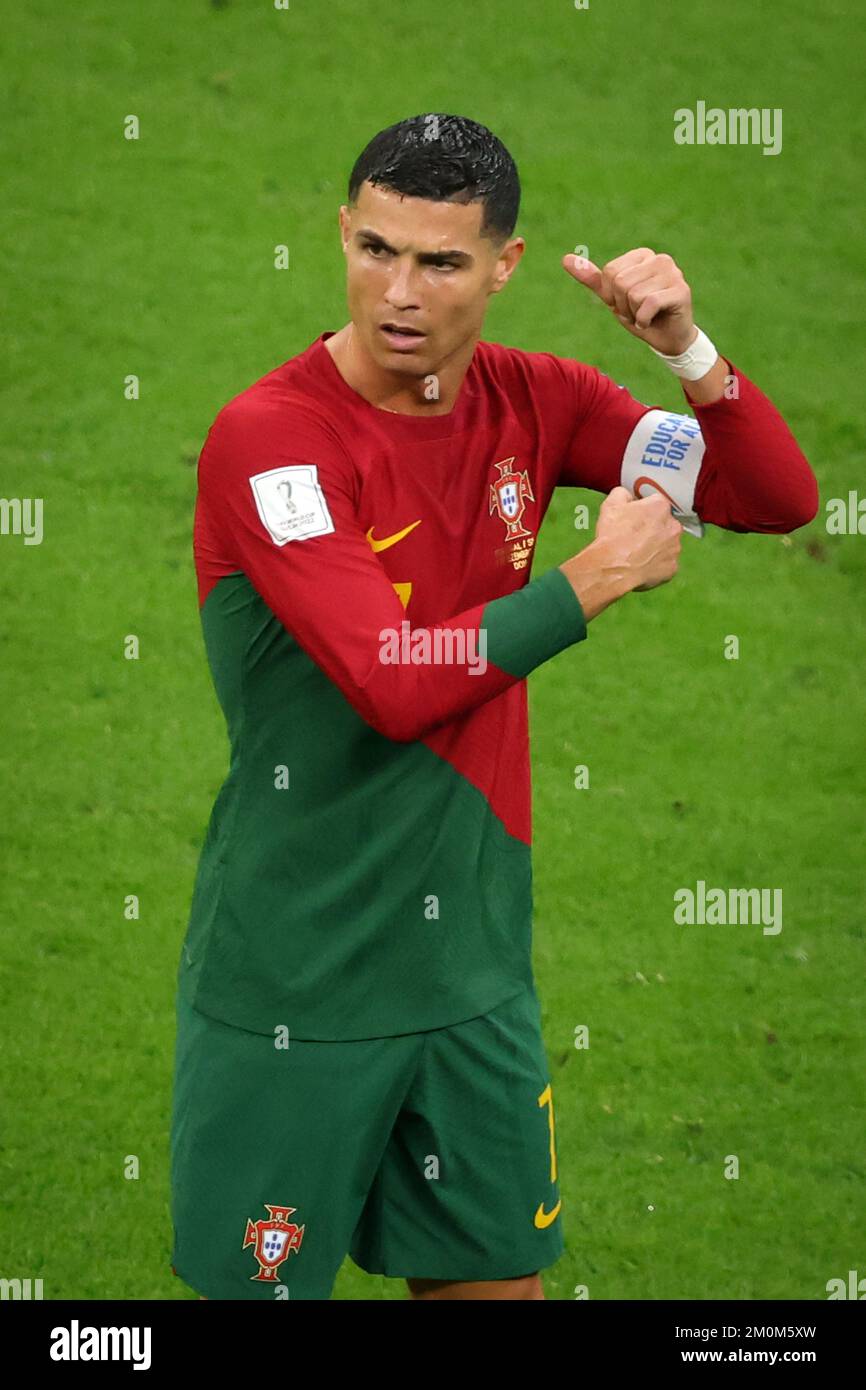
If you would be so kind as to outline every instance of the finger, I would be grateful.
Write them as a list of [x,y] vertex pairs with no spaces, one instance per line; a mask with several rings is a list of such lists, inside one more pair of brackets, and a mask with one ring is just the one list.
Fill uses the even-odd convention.
[[642,267],[645,274],[652,273],[650,268],[656,257],[655,253],[648,248],[643,247],[634,250],[605,264],[602,270],[606,302],[619,314],[627,314],[628,310],[620,287],[624,281],[628,284],[640,279]]
[[682,535],[683,525],[673,514],[672,508],[676,505],[666,492],[659,484],[649,483],[653,490],[651,493],[638,497],[637,501],[644,510],[651,510],[657,512],[660,518],[667,512],[668,528],[672,536]]
[[612,282],[616,303],[616,313],[634,316],[635,306],[632,296],[639,287],[652,283],[653,288],[666,288],[678,282],[683,282],[681,274],[675,266],[671,269],[665,262],[670,261],[669,257],[653,256],[634,266],[617,272]]
[[673,281],[667,271],[650,275],[644,279],[636,279],[626,286],[619,285],[617,293],[622,295],[623,308],[616,311],[630,317],[631,322],[635,323],[639,311],[649,296],[667,291],[676,287],[677,282]]
[[606,263],[603,268],[604,272],[612,277],[624,270],[628,270],[637,265],[656,255],[654,251],[646,247],[638,247]]
[[669,511],[673,503],[661,487],[649,482],[653,490],[647,494],[641,495],[636,498],[637,503],[644,511],[657,512],[660,516]]
[[[671,277],[682,274],[672,257],[665,253],[657,254],[653,253],[648,256],[643,256],[640,260],[636,260],[629,265],[622,265],[613,272],[614,278],[627,289],[644,278],[657,275],[667,275]],[[605,272],[610,268],[605,266]]]
[[631,504],[634,499],[628,488],[617,484],[611,491],[602,501],[601,507],[609,509],[627,504]]
[[662,312],[684,308],[687,302],[681,286],[674,286],[667,289],[655,290],[648,293],[641,303],[635,314],[635,326],[643,330],[649,327],[657,315]]
[[597,295],[601,297],[600,293],[603,280],[602,272],[594,263],[587,259],[571,253],[563,257],[562,264],[569,274]]

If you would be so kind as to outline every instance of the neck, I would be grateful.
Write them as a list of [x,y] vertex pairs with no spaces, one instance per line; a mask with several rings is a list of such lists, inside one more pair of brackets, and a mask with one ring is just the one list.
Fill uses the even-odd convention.
[[[365,348],[354,325],[350,322],[324,342],[340,373],[349,386],[375,407],[392,413],[430,417],[450,413],[456,403],[460,388],[474,353],[477,337],[468,340],[448,359],[420,375],[415,377],[381,368]],[[434,384],[438,388],[432,399],[430,388]]]

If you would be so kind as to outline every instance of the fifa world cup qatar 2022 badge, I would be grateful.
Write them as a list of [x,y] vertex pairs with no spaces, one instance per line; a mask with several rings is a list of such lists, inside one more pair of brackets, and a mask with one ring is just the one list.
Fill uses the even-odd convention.
[[287,1206],[263,1204],[271,1216],[267,1219],[261,1219],[255,1223],[248,1219],[242,1250],[254,1245],[254,1255],[259,1267],[259,1272],[249,1277],[253,1280],[268,1282],[278,1282],[278,1268],[291,1252],[299,1254],[305,1228],[286,1220],[297,1209]]
[[535,501],[527,471],[518,471],[514,468],[515,455],[494,465],[501,474],[490,486],[489,515],[495,511],[506,527],[506,543],[495,551],[496,562],[501,564],[511,562],[515,570],[521,570],[528,564],[536,538],[531,531],[525,528],[522,521],[527,501]]

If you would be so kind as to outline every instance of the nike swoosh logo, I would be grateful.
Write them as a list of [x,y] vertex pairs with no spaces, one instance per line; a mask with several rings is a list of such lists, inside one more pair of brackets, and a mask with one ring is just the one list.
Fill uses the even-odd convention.
[[379,540],[373,539],[373,527],[371,526],[365,535],[375,554],[396,544],[404,538],[420,523],[420,519],[400,531],[392,535]]
[[559,1213],[561,1206],[561,1198],[550,1213],[545,1212],[543,1203],[540,1203],[534,1217],[534,1224],[537,1229],[544,1229],[551,1225]]

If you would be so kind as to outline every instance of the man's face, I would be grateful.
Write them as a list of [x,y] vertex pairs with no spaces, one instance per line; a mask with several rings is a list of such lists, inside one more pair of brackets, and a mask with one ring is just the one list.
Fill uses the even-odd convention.
[[[463,345],[480,337],[488,296],[503,288],[525,249],[522,237],[502,242],[479,235],[484,205],[429,200],[397,194],[364,181],[354,208],[341,207],[340,226],[347,262],[347,301],[355,332],[376,363],[387,370],[422,376],[432,372]],[[421,336],[400,337],[385,330],[388,323],[416,329]]]

